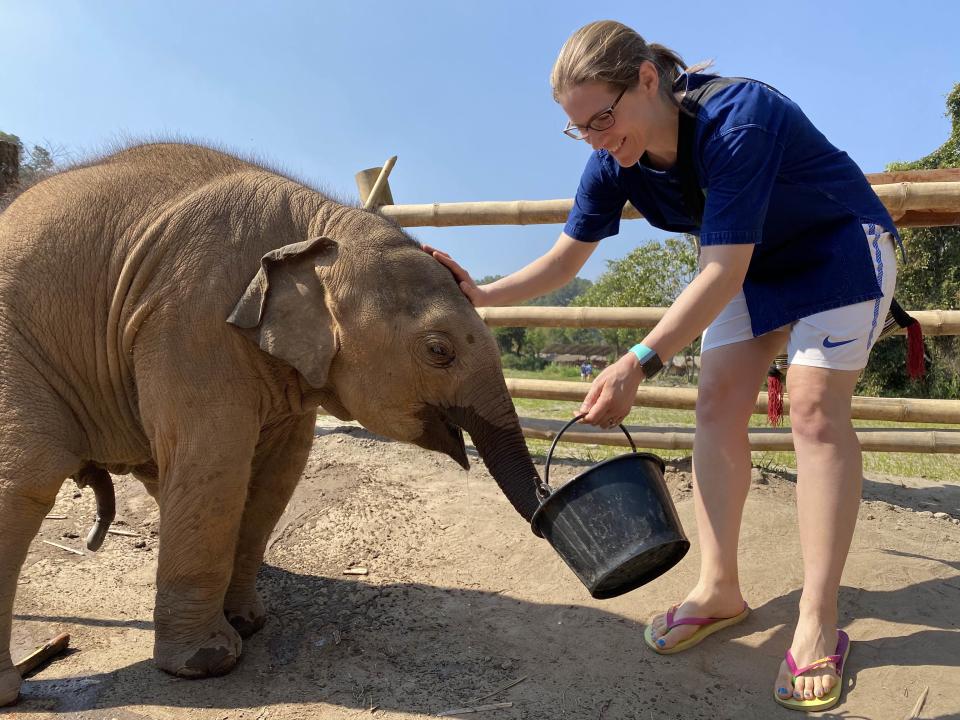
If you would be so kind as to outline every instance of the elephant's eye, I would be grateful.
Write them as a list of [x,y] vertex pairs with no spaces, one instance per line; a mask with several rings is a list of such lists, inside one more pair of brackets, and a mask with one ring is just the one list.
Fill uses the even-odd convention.
[[423,348],[426,362],[433,366],[442,368],[450,366],[455,359],[454,349],[452,343],[445,337],[439,335],[431,334],[424,338]]

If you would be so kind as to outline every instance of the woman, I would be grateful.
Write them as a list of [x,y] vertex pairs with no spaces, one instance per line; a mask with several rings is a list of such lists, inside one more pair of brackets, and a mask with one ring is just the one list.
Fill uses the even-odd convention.
[[790,412],[798,470],[798,510],[804,581],[794,636],[773,688],[779,703],[801,710],[824,709],[837,702],[848,639],[838,627],[838,588],[857,517],[862,479],[861,452],[849,417],[852,392],[886,315],[895,282],[895,230],[890,217],[851,158],[831,145],[794,103],[773,88],[753,80],[706,75],[686,66],[675,52],[651,43],[620,23],[605,20],[582,27],[563,46],[551,77],[554,96],[570,120],[563,132],[592,146],[567,225],[552,249],[526,267],[491,284],[480,286],[447,254],[426,248],[451,270],[473,305],[508,305],[549,292],[572,280],[602,238],[618,233],[621,210],[628,200],[656,227],[700,236],[700,271],[642,343],[597,375],[581,408],[587,423],[612,428],[629,413],[639,383],[659,370],[660,358],[670,358],[703,332],[694,450],[694,496],[702,559],[698,583],[681,603],[653,619],[645,634],[648,645],[663,654],[686,650],[717,630],[743,620],[749,610],[738,585],[737,547],[742,511],[750,483],[751,459],[746,428],[770,362],[783,346],[788,348]]

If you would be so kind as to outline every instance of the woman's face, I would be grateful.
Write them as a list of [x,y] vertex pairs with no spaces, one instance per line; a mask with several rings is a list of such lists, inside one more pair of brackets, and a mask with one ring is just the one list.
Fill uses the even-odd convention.
[[641,81],[624,93],[613,110],[614,124],[605,130],[598,131],[586,127],[595,117],[609,108],[615,101],[623,88],[600,82],[590,82],[571,87],[559,95],[559,103],[572,123],[579,126],[584,135],[584,139],[594,150],[606,149],[622,167],[635,165],[650,147],[652,138],[656,133],[656,121],[658,77],[654,68],[648,63],[644,63],[639,74]]

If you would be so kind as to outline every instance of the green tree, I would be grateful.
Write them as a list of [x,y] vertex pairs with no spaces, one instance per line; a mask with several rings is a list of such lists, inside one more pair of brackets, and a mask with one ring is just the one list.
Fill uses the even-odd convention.
[[[534,359],[547,345],[566,341],[565,329],[557,328],[495,327],[493,333],[502,354],[510,353],[519,358],[524,355]],[[562,287],[550,293],[523,303],[523,305],[544,306],[568,306],[577,297],[593,284],[588,280],[578,277]],[[477,283],[482,285],[501,279],[502,275],[491,275],[480,278]],[[579,340],[576,342],[598,342],[598,340]]]
[[27,149],[17,135],[0,131],[0,140],[15,144],[19,149],[19,186],[23,189],[38,182],[56,171],[56,157],[63,153],[48,146],[34,145],[31,149]]
[[[906,229],[901,232],[908,258],[898,268],[896,296],[901,305],[909,309],[960,309],[960,226]],[[950,398],[960,397],[960,338],[953,336],[927,337],[926,344],[933,360],[927,378],[919,382],[908,380],[905,369],[906,342],[901,338],[883,341],[875,348],[857,391],[872,394]],[[960,168],[960,84],[956,84],[947,98],[947,116],[951,118],[952,130],[949,139],[938,149],[918,161],[889,164],[887,170],[894,171],[951,168]]]
[[558,289],[552,292],[524,303],[525,305],[540,306],[569,306],[573,300],[587,290],[592,286],[592,282],[584,278],[576,277],[570,282]]
[[[690,236],[667,238],[664,242],[651,241],[635,249],[622,259],[608,261],[608,269],[588,290],[577,297],[572,304],[579,306],[617,307],[665,307],[670,305],[697,273],[697,250],[695,240]],[[645,335],[647,330],[627,329],[603,329],[601,333],[606,343],[615,349],[615,353],[619,355]]]

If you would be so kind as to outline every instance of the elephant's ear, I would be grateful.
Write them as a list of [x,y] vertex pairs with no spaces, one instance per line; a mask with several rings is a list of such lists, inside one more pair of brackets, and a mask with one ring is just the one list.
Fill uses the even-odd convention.
[[319,237],[278,248],[261,257],[261,266],[226,321],[247,331],[248,336],[265,352],[288,363],[301,373],[311,386],[322,389],[326,384],[329,367],[339,347],[334,319],[327,303],[326,293],[317,270],[336,261],[339,245],[329,238]]

